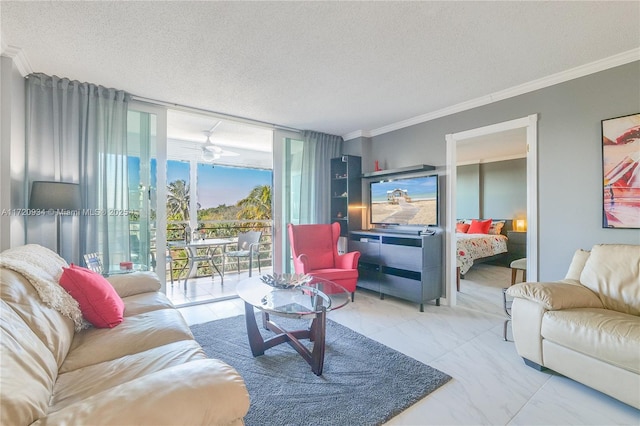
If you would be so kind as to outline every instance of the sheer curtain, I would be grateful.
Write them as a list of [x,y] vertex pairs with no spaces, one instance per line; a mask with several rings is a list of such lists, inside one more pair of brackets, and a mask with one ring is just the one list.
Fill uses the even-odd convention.
[[331,218],[330,213],[330,160],[341,155],[343,141],[342,137],[310,131],[302,131],[303,149],[301,171],[301,177],[300,223],[329,223]]
[[[104,264],[108,265],[127,259],[129,255],[129,236],[126,133],[127,129],[127,111],[130,95],[126,92],[95,85],[38,73],[29,75],[27,79],[26,124],[26,162],[25,167],[27,200],[31,185],[34,180],[57,181],[79,183],[82,196],[82,210],[77,217],[62,217],[61,244],[61,255],[68,261],[83,265],[81,258],[84,253],[102,252]],[[51,248],[55,248],[55,222],[51,216],[38,217],[27,217],[27,242],[39,243]]]

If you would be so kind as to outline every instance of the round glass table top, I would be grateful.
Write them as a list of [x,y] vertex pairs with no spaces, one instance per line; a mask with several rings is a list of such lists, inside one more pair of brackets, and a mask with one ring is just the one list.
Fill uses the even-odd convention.
[[350,295],[345,288],[331,281],[314,277],[309,283],[295,287],[286,289],[273,287],[263,282],[260,277],[252,277],[240,282],[237,287],[239,297],[256,308],[273,314],[298,318],[314,316],[324,308],[327,312],[340,308],[349,303]]

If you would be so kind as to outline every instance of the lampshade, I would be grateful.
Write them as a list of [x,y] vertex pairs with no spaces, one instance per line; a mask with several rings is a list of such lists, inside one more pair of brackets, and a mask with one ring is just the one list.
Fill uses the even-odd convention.
[[34,181],[32,185],[29,206],[30,209],[76,210],[81,208],[81,202],[80,189],[78,184],[62,182],[42,181]]
[[525,231],[526,227],[526,220],[524,219],[518,219],[516,220],[515,221],[515,231],[521,231],[519,232]]

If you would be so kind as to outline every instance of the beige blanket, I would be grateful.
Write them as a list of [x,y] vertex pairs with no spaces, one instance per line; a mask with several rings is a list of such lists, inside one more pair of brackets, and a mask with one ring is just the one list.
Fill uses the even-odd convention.
[[42,302],[51,308],[56,310],[73,321],[76,331],[86,328],[88,323],[84,320],[77,301],[59,285],[58,281],[63,271],[62,267],[68,266],[65,260],[54,252],[42,246],[35,244],[30,244],[6,250],[0,254],[0,267],[10,269],[23,275],[36,290]]

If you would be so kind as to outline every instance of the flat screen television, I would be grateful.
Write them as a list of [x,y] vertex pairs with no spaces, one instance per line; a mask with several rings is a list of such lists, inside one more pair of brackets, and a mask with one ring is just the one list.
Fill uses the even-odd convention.
[[438,175],[421,176],[393,179],[370,182],[370,223],[376,225],[401,225],[434,226],[439,225],[438,204]]

